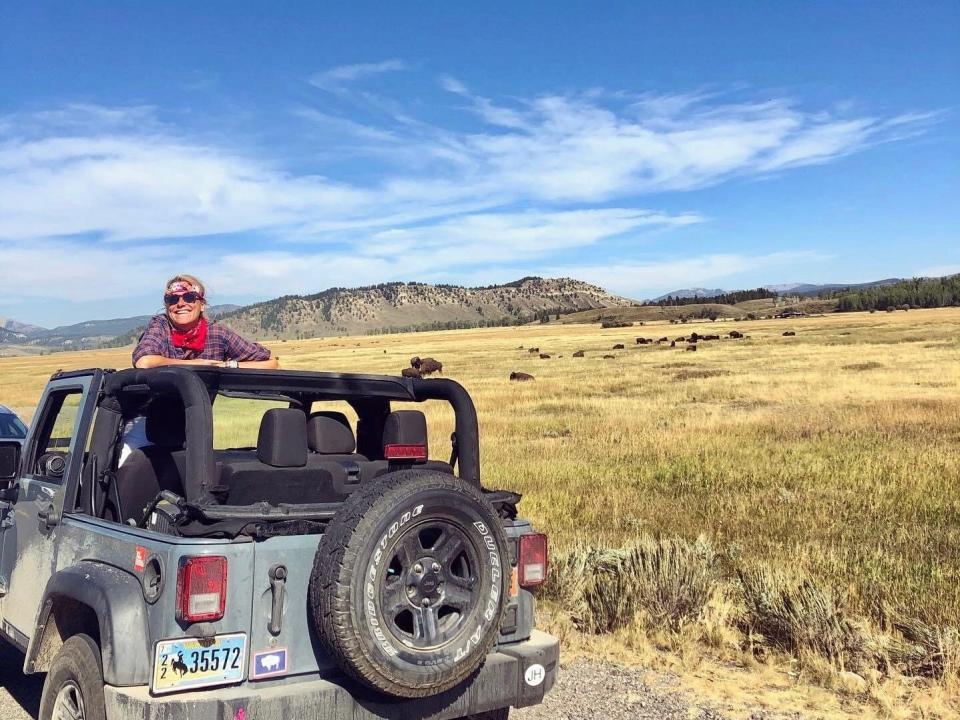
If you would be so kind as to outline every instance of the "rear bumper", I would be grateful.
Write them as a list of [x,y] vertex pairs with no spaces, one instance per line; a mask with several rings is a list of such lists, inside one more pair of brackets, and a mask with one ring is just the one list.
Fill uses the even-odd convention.
[[237,687],[212,689],[153,698],[146,687],[105,687],[106,713],[108,720],[302,720],[373,720],[382,718],[420,720],[448,720],[508,706],[523,707],[540,703],[555,682],[559,652],[559,640],[545,633],[534,631],[529,640],[503,647],[489,655],[477,675],[463,686],[430,698],[406,700],[393,699],[360,690],[354,683],[342,678],[299,681],[295,678],[279,683],[247,683]]

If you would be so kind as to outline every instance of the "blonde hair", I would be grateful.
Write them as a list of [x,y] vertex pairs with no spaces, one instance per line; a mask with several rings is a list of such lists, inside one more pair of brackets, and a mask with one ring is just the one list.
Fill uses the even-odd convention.
[[165,285],[165,289],[169,287],[172,284],[178,282],[184,282],[198,287],[201,295],[205,296],[205,286],[199,279],[194,276],[187,274],[178,274],[168,280]]

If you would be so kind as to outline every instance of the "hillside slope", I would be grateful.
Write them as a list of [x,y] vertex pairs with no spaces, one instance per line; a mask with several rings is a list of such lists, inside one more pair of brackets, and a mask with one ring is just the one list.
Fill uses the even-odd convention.
[[597,308],[631,306],[633,301],[607,293],[602,288],[569,278],[550,279],[528,277],[510,284],[478,288],[417,283],[391,283],[354,289],[334,288],[309,296],[287,296],[245,307],[221,317],[225,323],[242,334],[259,338],[292,338],[407,330],[439,329],[509,324],[530,321],[546,314],[567,313]]

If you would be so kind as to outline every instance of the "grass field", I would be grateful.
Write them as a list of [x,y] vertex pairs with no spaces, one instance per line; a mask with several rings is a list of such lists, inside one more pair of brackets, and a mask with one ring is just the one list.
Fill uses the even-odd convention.
[[[595,325],[557,324],[402,335],[290,341],[271,344],[284,368],[399,373],[413,354],[441,359],[445,375],[463,383],[475,398],[480,419],[483,484],[523,492],[522,512],[550,534],[553,549],[561,552],[584,544],[623,547],[641,535],[708,541],[727,577],[754,566],[807,579],[839,597],[845,612],[885,632],[894,618],[910,618],[935,629],[960,625],[960,308],[765,321],[670,324],[603,330]],[[0,401],[29,417],[47,376],[57,368],[128,365],[130,349],[0,359]],[[750,338],[702,343],[697,352],[634,344],[634,337],[677,337],[696,329],[699,333],[739,330]],[[433,456],[446,459],[452,416],[438,407],[429,411]],[[535,383],[507,382],[513,369],[536,375]],[[527,351],[531,346],[554,356],[542,361]],[[587,358],[571,357],[582,348]],[[619,341],[626,350],[610,350]]]

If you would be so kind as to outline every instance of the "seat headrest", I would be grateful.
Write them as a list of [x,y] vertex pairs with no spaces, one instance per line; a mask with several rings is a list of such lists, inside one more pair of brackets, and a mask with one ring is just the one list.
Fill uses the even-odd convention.
[[391,412],[386,418],[383,435],[383,445],[421,445],[427,448],[427,426],[425,417],[422,412],[414,410],[402,410]]
[[311,451],[322,454],[349,454],[354,452],[356,448],[356,441],[347,419],[343,413],[327,411],[321,411],[312,414],[307,423],[307,441],[308,447]]
[[158,396],[152,400],[147,409],[144,431],[147,441],[156,446],[163,447],[182,448],[185,442],[185,412],[182,402],[179,397],[169,396]]
[[307,448],[306,417],[302,411],[290,408],[275,408],[265,412],[260,425],[257,446],[257,457],[260,462],[276,467],[304,467],[307,461]]

